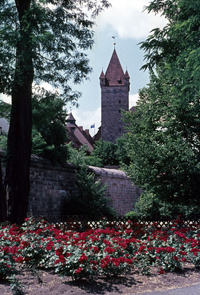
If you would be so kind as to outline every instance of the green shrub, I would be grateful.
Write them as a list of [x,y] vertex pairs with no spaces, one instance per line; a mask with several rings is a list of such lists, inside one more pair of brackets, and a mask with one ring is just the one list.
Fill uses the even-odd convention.
[[102,184],[100,180],[96,181],[94,172],[90,172],[86,166],[81,166],[76,169],[76,187],[77,193],[76,195],[68,206],[67,213],[82,215],[88,216],[94,219],[99,219],[102,217],[113,217],[116,215],[114,211],[109,204],[111,200],[104,196],[107,188],[106,186]]
[[65,209],[65,214],[82,215],[86,215],[94,219],[99,219],[102,217],[113,217],[117,215],[114,210],[110,205],[110,198],[105,197],[106,189],[107,189],[106,185],[103,185],[100,180],[96,181],[95,173],[90,171],[86,163],[86,147],[84,147],[79,151],[73,148],[69,144],[70,156],[70,162],[75,166],[76,170],[76,189],[77,193],[73,197],[70,203],[66,204]]
[[161,199],[151,192],[147,191],[141,195],[139,200],[138,201],[134,206],[133,211],[129,212],[124,217],[131,218],[138,220],[166,220],[175,219],[180,215],[184,218],[190,219],[194,218],[200,214],[200,208],[197,207],[199,206],[189,205],[191,204],[185,205],[180,205],[175,203],[177,202],[169,202],[161,200]]

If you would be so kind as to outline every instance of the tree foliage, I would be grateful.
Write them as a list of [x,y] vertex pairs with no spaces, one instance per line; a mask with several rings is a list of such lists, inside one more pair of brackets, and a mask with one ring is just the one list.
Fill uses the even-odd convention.
[[102,166],[110,165],[109,166],[115,165],[119,165],[119,162],[116,156],[117,145],[115,143],[104,141],[100,139],[100,140],[96,142],[92,156],[96,158],[99,158]]
[[105,184],[101,183],[101,181],[96,179],[95,173],[88,168],[87,163],[87,147],[85,146],[79,151],[74,148],[73,149],[69,143],[70,156],[69,161],[75,166],[76,172],[76,186],[77,194],[73,198],[68,206],[65,210],[65,214],[74,214],[85,215],[93,219],[100,219],[103,217],[113,217],[117,214],[110,205],[110,199],[105,196],[107,188]]
[[200,29],[200,1],[174,0],[159,0],[151,2],[147,8],[149,12],[161,12],[168,20],[168,24],[162,29],[154,29],[151,33],[147,40],[141,43],[141,48],[145,50],[146,63],[142,69],[150,69],[150,81],[149,85],[140,91],[140,97],[135,113],[130,113],[126,114],[126,120],[129,125],[127,128],[128,134],[128,144],[127,148],[131,161],[128,171],[136,184],[143,187],[144,189],[152,191],[155,195],[165,201],[175,204],[185,204],[198,207],[200,202],[200,119],[199,115],[200,109],[200,72],[199,51]]
[[[21,58],[23,54],[22,68],[30,67],[29,60],[25,60],[27,55],[33,62],[34,74],[34,81],[37,85],[42,82],[47,82],[56,88],[60,88],[60,95],[62,94],[65,100],[74,101],[79,97],[78,93],[72,92],[69,83],[70,79],[74,83],[78,83],[82,81],[91,70],[85,50],[91,48],[94,42],[93,37],[94,33],[92,29],[94,22],[94,17],[105,7],[109,6],[108,1],[104,0],[94,0],[90,1],[86,0],[51,0],[47,1],[39,0],[32,0],[26,1],[20,0],[16,1],[12,0],[3,0],[0,4],[0,18],[1,16],[0,31],[1,35],[0,42],[0,59],[1,63],[0,86],[0,92],[12,95],[13,82],[16,70],[16,49],[20,43],[25,46],[30,45],[29,51],[20,53]],[[19,76],[22,69],[18,69]]]
[[[78,83],[82,81],[90,71],[89,62],[84,50],[91,48],[93,41],[93,33],[92,28],[95,22],[91,17],[96,16],[103,8],[109,5],[107,0],[51,0],[47,1],[39,0],[1,0],[0,5],[0,65],[1,69],[0,76],[0,93],[4,93],[12,96],[12,105],[10,125],[8,136],[8,153],[5,183],[7,195],[8,213],[8,219],[12,222],[22,222],[26,216],[30,183],[29,177],[31,146],[32,116],[31,102],[32,96],[32,88],[33,82],[37,85],[44,82],[49,82],[54,88],[59,88],[61,96],[67,101],[73,101],[76,103],[79,94],[70,90],[69,82]],[[91,18],[87,13],[89,9]]]
[[[68,157],[68,148],[66,145],[66,122],[67,112],[64,100],[60,98],[59,93],[50,93],[44,89],[39,89],[39,92],[35,93],[32,97],[32,154],[33,154],[47,158],[54,163],[59,162],[60,164],[67,161]],[[0,105],[0,110],[3,118],[4,116],[10,122],[10,114],[11,106],[2,102]],[[5,133],[2,135],[0,135],[0,148],[6,151],[7,149],[7,134]]]
[[66,134],[66,122],[67,112],[65,106],[65,102],[59,97],[58,93],[50,93],[44,90],[43,91],[33,96],[32,101],[33,130],[32,139],[32,153],[41,156],[45,157],[52,161],[53,163],[57,162],[61,163],[66,162],[69,156],[68,153],[68,148],[66,144],[67,135]]
[[95,143],[93,152],[88,156],[85,158],[85,162],[87,165],[94,166],[102,167],[107,166],[123,166],[124,164],[128,165],[130,162],[130,160],[127,154],[126,147],[126,135],[123,136],[119,138],[117,138],[116,143],[109,142],[100,140]]

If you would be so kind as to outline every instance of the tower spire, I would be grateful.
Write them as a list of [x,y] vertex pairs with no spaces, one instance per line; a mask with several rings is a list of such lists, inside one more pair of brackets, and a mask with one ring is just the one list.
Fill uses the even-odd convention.
[[116,41],[115,40],[116,36],[112,36],[112,37],[114,40],[114,47],[115,49]]
[[[101,136],[102,140],[108,141],[115,142],[117,138],[121,136],[124,132],[124,127],[121,116],[121,109],[128,111],[129,107],[129,76],[128,71],[124,72],[119,59],[115,47],[105,74],[102,70],[100,77],[101,97]],[[115,36],[111,37],[115,40]]]

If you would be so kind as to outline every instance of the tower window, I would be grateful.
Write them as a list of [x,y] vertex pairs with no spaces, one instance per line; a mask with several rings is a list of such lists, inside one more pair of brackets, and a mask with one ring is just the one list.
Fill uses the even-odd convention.
[[122,81],[120,77],[117,79],[118,84],[122,84]]
[[113,90],[113,92],[115,95],[117,91],[115,90]]
[[121,128],[119,128],[119,132],[121,132]]
[[119,104],[121,104],[121,100],[119,100]]
[[121,113],[121,109],[120,108],[118,112]]

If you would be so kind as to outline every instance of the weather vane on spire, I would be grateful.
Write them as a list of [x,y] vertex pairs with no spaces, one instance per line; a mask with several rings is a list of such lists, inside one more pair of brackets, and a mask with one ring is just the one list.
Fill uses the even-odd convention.
[[112,37],[114,40],[114,47],[116,44],[115,40],[116,36],[112,36]]

